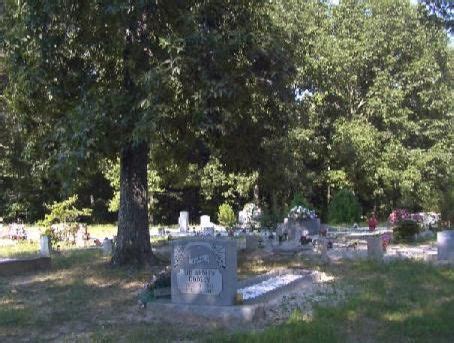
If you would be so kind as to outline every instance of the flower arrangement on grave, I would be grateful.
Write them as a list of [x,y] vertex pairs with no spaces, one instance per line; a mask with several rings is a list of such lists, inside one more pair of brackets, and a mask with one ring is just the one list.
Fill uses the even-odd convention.
[[[391,212],[391,213],[388,218],[388,222],[393,226],[397,225],[403,221],[408,220],[416,222],[414,223],[423,224],[429,224],[429,222],[426,218],[425,213],[410,213],[407,209],[403,208],[398,208]],[[434,221],[432,224],[436,223]]]
[[396,225],[402,221],[405,220],[410,220],[411,218],[410,213],[408,210],[404,209],[394,209],[390,214],[388,218],[388,222],[392,225]]
[[412,240],[415,235],[421,231],[422,227],[422,216],[416,213],[411,213],[406,209],[396,209],[392,211],[388,218],[388,222],[393,226],[394,238],[398,241],[405,241]]
[[302,206],[296,206],[289,210],[288,216],[290,219],[297,220],[314,219],[318,218],[315,211]]
[[144,288],[139,294],[138,299],[139,303],[142,307],[146,307],[147,303],[155,299],[163,297],[170,297],[171,277],[171,271],[170,267],[166,267],[164,270],[160,271],[157,275],[153,275],[150,281],[146,284]]

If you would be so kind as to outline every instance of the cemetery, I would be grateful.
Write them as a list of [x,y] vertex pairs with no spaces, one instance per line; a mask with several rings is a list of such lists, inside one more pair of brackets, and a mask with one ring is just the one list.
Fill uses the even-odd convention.
[[[116,240],[114,228],[79,227],[90,239],[77,244],[69,238],[58,250],[50,244],[46,236],[41,234],[39,241],[34,241],[36,250],[25,257],[13,255],[0,261],[1,288],[11,294],[12,303],[19,301],[17,297],[30,286],[36,295],[42,292],[34,284],[57,285],[78,296],[66,300],[66,292],[50,296],[63,306],[69,301],[77,303],[75,315],[67,313],[70,328],[53,323],[55,332],[43,334],[38,327],[31,327],[45,339],[58,340],[68,336],[79,317],[94,316],[102,322],[108,317],[109,325],[96,329],[86,323],[90,339],[97,337],[115,337],[118,323],[125,320],[132,329],[123,333],[129,338],[136,329],[143,334],[142,339],[170,323],[178,323],[178,332],[163,332],[163,340],[197,337],[203,340],[209,340],[210,335],[241,337],[257,330],[271,333],[276,327],[286,331],[295,316],[309,327],[314,318],[314,309],[321,306],[328,311],[335,311],[358,297],[357,277],[381,277],[375,273],[403,274],[399,284],[403,292],[409,291],[405,278],[411,275],[419,278],[418,270],[423,271],[437,283],[442,274],[446,281],[442,293],[454,288],[454,256],[453,229],[420,234],[422,238],[405,241],[393,240],[394,232],[392,225],[380,226],[373,232],[362,226],[340,227],[322,224],[309,233],[304,219],[300,224],[296,218],[292,224],[286,219],[275,228],[257,229],[252,222],[254,218],[244,219],[242,213],[238,214],[237,226],[232,231],[202,215],[197,226],[187,220],[190,214],[186,211],[175,219],[174,227],[154,227],[150,229],[154,250],[161,260],[157,266],[132,272],[106,269],[106,262],[111,258]],[[23,311],[9,305],[1,312],[0,323],[25,324],[21,319],[35,321],[44,314],[34,306],[42,305],[41,294],[30,303],[24,298],[26,304]],[[7,251],[7,240],[11,246],[33,245],[33,240],[24,241],[7,237],[3,224],[1,252]],[[73,284],[65,282],[81,275],[86,282]],[[35,227],[23,227],[28,236],[36,237]],[[439,309],[447,312],[451,304],[447,302]],[[111,306],[119,306],[124,313],[112,311]],[[15,337],[13,332],[2,324],[11,337]],[[103,240],[97,233],[107,235]],[[89,303],[88,311],[83,302]]]
[[454,6],[452,1],[418,0],[326,0],[62,1],[10,0],[0,2],[0,343],[39,342],[454,342]]

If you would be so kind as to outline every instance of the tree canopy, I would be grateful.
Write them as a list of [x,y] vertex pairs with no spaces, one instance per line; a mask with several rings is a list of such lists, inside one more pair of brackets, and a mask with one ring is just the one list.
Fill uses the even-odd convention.
[[78,193],[80,206],[94,208],[93,220],[111,220],[108,209],[119,212],[119,243],[114,263],[144,262],[151,252],[148,244],[128,243],[148,240],[148,218],[155,223],[175,223],[179,209],[189,210],[193,219],[204,212],[214,217],[220,204],[227,203],[236,211],[252,199],[254,188],[259,190],[257,198],[269,219],[280,220],[298,193],[327,220],[329,203],[341,189],[352,191],[364,211],[375,210],[383,216],[396,207],[449,212],[451,197],[447,192],[453,180],[453,49],[447,32],[452,30],[452,6],[449,1],[421,1],[419,5],[399,0],[344,0],[334,6],[331,1],[272,0],[265,3],[257,0],[127,1],[6,1],[1,23],[1,100],[0,123],[6,128],[0,132],[0,214],[12,220],[20,215],[28,220],[42,219],[47,205]]

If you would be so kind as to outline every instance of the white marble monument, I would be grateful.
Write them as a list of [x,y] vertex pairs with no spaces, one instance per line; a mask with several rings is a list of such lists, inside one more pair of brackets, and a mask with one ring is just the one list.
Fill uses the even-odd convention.
[[180,232],[188,232],[189,226],[189,212],[185,211],[181,211],[179,217],[178,221],[179,225]]

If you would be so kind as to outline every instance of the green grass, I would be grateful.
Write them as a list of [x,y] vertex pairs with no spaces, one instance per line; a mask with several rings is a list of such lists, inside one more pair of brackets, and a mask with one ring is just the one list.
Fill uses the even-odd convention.
[[313,261],[299,260],[264,260],[259,263],[239,258],[241,273],[253,274],[257,271],[283,265],[313,267],[323,270],[337,278],[337,287],[349,290],[346,299],[336,306],[323,303],[315,307],[312,317],[305,317],[296,310],[285,324],[269,325],[266,329],[257,331],[231,332],[192,324],[187,326],[148,318],[137,308],[137,296],[151,273],[150,269],[111,268],[99,249],[64,249],[61,255],[53,258],[51,271],[33,273],[0,279],[0,342],[12,342],[30,339],[35,340],[115,342],[120,341],[147,342],[196,341],[219,342],[436,342],[454,342],[454,269],[407,261],[379,264],[365,261],[344,263],[326,266],[316,266]]
[[325,342],[348,342],[352,341],[365,342],[454,342],[454,269],[438,268],[421,263],[400,261],[383,265],[367,262],[360,262],[328,268],[328,271],[342,278],[341,282],[342,286],[354,287],[354,293],[341,305],[328,307],[318,306],[311,321],[304,321],[301,316],[296,315],[284,324],[269,328],[262,332],[236,334],[218,340],[228,342],[281,342],[290,341]]
[[117,235],[117,228],[116,224],[95,224],[93,225],[88,225],[88,231],[91,237],[95,237],[101,240],[105,238],[106,237],[111,237],[115,235]]
[[11,244],[5,245],[0,245],[0,258],[22,258],[36,256],[39,251],[39,243],[35,242],[25,241],[15,241]]

